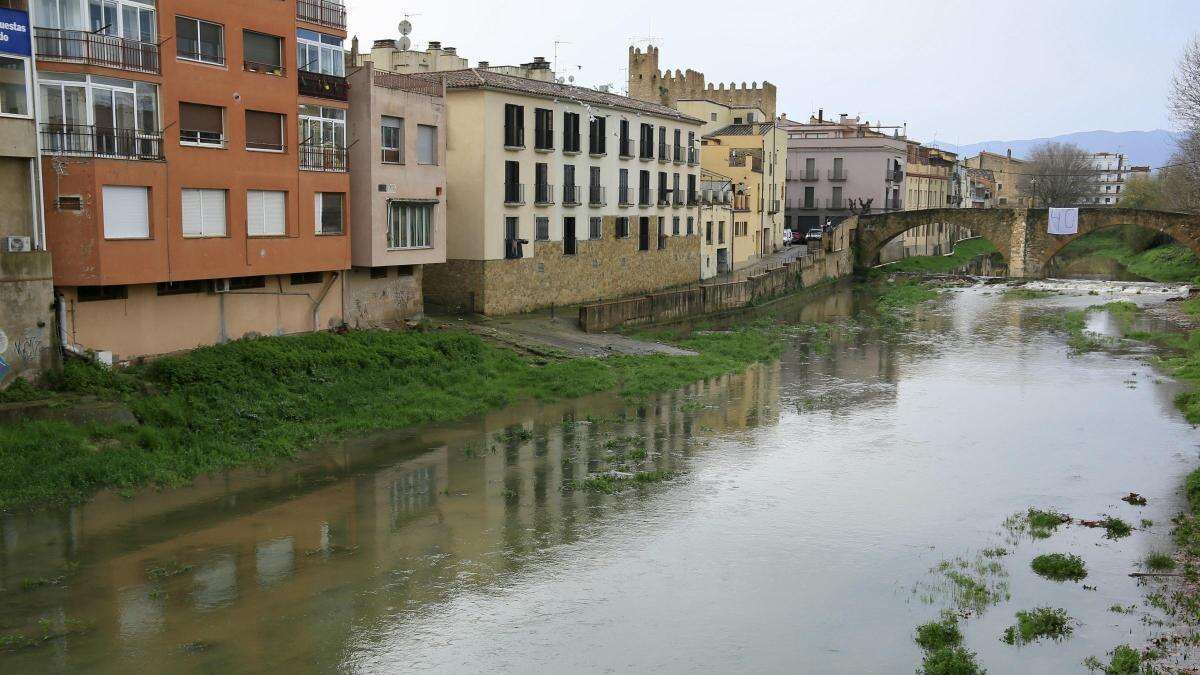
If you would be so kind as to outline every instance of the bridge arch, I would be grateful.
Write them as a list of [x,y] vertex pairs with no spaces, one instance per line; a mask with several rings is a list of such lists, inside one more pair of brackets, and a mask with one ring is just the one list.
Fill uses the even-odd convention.
[[958,209],[944,208],[894,212],[872,215],[856,216],[853,225],[856,229],[856,267],[863,268],[874,266],[883,247],[892,240],[910,230],[926,225],[939,224],[952,225],[971,230],[994,245],[1008,264],[1015,222],[1019,221],[1019,211],[1008,209]]
[[1122,226],[1131,225],[1166,234],[1176,242],[1188,248],[1200,258],[1200,217],[1195,215],[1160,211],[1108,207],[1080,209],[1078,234],[1072,235],[1049,235],[1046,231],[1048,213],[1046,209],[1031,210],[1028,219],[1030,234],[1029,249],[1031,265],[1044,275],[1054,257],[1073,241],[1096,232]]

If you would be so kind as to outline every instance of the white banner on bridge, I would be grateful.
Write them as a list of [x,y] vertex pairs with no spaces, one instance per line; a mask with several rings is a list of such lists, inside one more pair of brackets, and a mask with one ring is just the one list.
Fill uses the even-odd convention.
[[1052,235],[1073,235],[1078,233],[1078,208],[1049,208],[1048,233]]

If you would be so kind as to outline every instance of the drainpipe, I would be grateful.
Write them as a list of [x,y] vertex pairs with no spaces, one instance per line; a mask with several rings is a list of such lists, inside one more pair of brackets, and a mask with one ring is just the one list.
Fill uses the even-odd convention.
[[319,316],[320,309],[323,302],[331,290],[335,282],[341,279],[342,275],[340,271],[334,271],[316,299],[312,300],[313,306],[313,331],[318,332],[321,330]]
[[36,154],[33,161],[34,181],[36,204],[33,210],[34,221],[33,226],[33,250],[47,250],[44,205],[44,194],[42,180],[42,157],[43,147],[38,120],[40,116],[38,105],[40,86],[36,64],[35,48],[36,40],[32,33],[38,24],[35,8],[37,3],[30,2],[28,7],[31,53],[29,57],[30,89],[30,107],[32,114],[35,138]]

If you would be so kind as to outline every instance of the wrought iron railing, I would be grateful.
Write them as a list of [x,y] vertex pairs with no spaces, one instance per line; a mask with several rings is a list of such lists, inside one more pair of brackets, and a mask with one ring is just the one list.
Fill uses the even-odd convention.
[[300,169],[311,171],[348,172],[348,148],[325,144],[308,142],[299,144],[300,164]]
[[304,21],[337,28],[346,28],[346,7],[341,3],[328,0],[297,0],[297,18]]
[[163,159],[162,133],[125,129],[101,127],[90,125],[79,125],[46,123],[39,125],[43,151],[48,154],[71,155],[119,159],[146,160],[154,161]]
[[525,203],[525,185],[521,183],[506,182],[504,192],[504,203],[511,205],[520,205]]
[[547,183],[535,183],[535,204],[539,204],[546,205],[554,203],[554,185]]
[[602,206],[606,204],[606,187],[598,185],[589,185],[589,205],[596,206]]
[[580,196],[580,189],[578,185],[563,185],[563,205],[578,205],[581,203]]
[[34,51],[37,59],[82,63],[138,72],[160,73],[160,48],[157,44],[77,30],[36,27],[34,31]]

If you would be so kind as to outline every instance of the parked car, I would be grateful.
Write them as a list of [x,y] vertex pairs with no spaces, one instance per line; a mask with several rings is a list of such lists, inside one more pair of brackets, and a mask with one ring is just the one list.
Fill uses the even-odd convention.
[[823,230],[819,228],[815,228],[809,230],[806,236],[806,243],[810,244],[815,243],[819,244],[823,237]]
[[796,242],[794,235],[794,232],[790,229],[784,229],[783,236],[783,242],[784,246],[789,246]]

